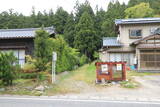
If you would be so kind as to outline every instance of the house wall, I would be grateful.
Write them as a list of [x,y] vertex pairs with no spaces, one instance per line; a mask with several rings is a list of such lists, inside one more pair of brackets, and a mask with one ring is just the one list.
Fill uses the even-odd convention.
[[128,49],[121,47],[123,48],[117,47],[112,47],[111,49],[111,47],[107,49],[100,52],[99,53],[99,57],[102,62],[111,62],[109,61],[113,62],[118,61],[116,62],[122,61],[126,61],[128,66],[133,65],[134,65],[134,62],[135,54],[134,50],[130,50],[128,47]]
[[130,39],[129,36],[129,30],[134,29],[141,29],[142,31],[142,38],[147,36],[151,35],[151,29],[160,27],[160,23],[155,23],[157,24],[153,23],[155,24],[135,24],[123,25],[119,25],[119,27],[120,35],[119,33],[120,38],[119,38],[121,43],[125,46],[127,47],[133,42],[137,40],[139,39]]
[[[34,45],[34,40],[31,38],[24,38],[22,39],[0,39],[0,45],[1,49],[0,50],[3,50],[2,46],[3,47],[5,47],[4,50],[8,50],[18,49],[20,48],[15,48],[20,46],[26,47],[25,48],[25,54],[28,55],[33,55]],[[14,48],[10,48],[8,47],[14,47]],[[8,49],[6,49],[7,47],[9,48]]]
[[99,52],[99,59],[103,62],[108,62],[109,60],[109,55],[107,51],[103,51]]

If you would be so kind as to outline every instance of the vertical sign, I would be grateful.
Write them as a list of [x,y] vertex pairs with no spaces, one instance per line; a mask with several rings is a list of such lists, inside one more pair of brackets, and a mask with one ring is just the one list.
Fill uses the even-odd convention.
[[57,54],[56,52],[53,52],[52,59],[52,82],[53,84],[56,80],[56,76],[55,78],[56,74],[56,69],[55,71],[56,66]]

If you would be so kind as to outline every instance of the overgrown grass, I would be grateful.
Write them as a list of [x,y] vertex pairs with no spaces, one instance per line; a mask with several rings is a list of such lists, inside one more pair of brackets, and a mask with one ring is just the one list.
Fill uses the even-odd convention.
[[120,83],[121,87],[126,88],[136,88],[140,87],[140,83],[137,82],[133,79],[131,78],[127,81],[121,81]]
[[95,71],[96,69],[94,64],[95,64],[94,62],[90,64],[87,64],[81,67],[76,70],[72,71],[70,71],[66,74],[64,76],[63,72],[62,74],[58,75],[58,79],[56,84],[51,89],[47,90],[46,94],[49,95],[57,94],[61,93],[59,94],[74,93],[78,93],[85,88],[85,86],[89,85],[93,85],[95,82],[96,75]]
[[33,79],[16,79],[18,80],[14,80],[14,84],[11,86],[1,86],[2,89],[2,87],[5,88],[5,91],[0,91],[0,94],[4,94],[19,95],[36,95],[30,91],[32,90],[28,90],[27,87],[32,87],[32,89],[38,84],[34,82]]
[[[72,71],[68,71],[67,73],[62,73],[57,75],[57,79],[56,84],[52,84],[48,82],[47,83],[47,84],[50,88],[46,90],[43,94],[44,95],[53,95],[58,94],[75,93],[79,93],[83,87],[84,89],[85,87],[84,85],[94,84],[95,78],[96,78],[95,67],[94,62],[90,64],[87,64],[77,69]],[[42,84],[43,81],[37,81],[37,78],[33,79],[27,79],[23,78],[25,79],[20,79],[14,80],[14,82],[13,86],[4,86],[0,85],[0,88],[5,88],[5,91],[0,91],[0,94],[4,94],[19,95],[39,95],[39,93],[37,94],[34,90],[35,87],[41,84]],[[50,78],[52,77],[46,76]],[[48,80],[47,78],[46,82]],[[48,75],[47,73],[46,75]],[[29,88],[31,89],[28,89]]]

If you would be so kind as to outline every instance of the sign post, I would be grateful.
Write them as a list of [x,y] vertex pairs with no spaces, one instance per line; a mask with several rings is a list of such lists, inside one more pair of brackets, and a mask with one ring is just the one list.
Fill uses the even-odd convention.
[[52,82],[53,84],[56,80],[56,68],[55,70],[56,66],[57,54],[56,52],[53,52],[52,59]]

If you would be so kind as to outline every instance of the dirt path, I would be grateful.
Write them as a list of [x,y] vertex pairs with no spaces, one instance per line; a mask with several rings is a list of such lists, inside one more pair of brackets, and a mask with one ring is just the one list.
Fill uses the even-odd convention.
[[151,99],[156,98],[160,99],[160,75],[156,75],[154,76],[145,76],[141,77],[137,76],[133,77],[135,80],[141,84],[139,88],[133,89],[131,89],[121,88],[119,84],[114,85],[112,86],[104,87],[96,88],[95,85],[91,86],[88,85],[81,82],[77,86],[77,87],[81,87],[81,91],[80,94],[67,94],[70,95],[74,95],[82,97],[83,96],[87,96],[104,97],[119,98],[123,98],[138,99],[138,98],[145,99]]

